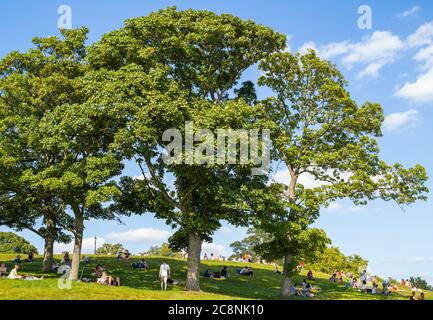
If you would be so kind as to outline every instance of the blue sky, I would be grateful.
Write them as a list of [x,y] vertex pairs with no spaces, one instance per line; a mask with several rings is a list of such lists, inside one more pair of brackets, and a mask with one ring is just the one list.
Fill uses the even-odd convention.
[[[407,166],[419,163],[425,166],[430,175],[433,171],[430,143],[433,139],[433,128],[430,124],[433,119],[433,1],[351,1],[341,0],[319,1],[315,0],[305,1],[213,1],[209,0],[183,1],[108,0],[78,1],[65,0],[59,1],[48,0],[44,1],[3,0],[0,9],[0,57],[12,50],[25,50],[30,47],[32,36],[58,35],[57,21],[59,17],[57,10],[60,5],[69,5],[72,10],[72,27],[86,26],[90,28],[89,43],[97,40],[103,33],[121,27],[125,19],[143,15],[169,5],[175,5],[179,8],[209,9],[218,13],[231,13],[266,25],[288,36],[288,49],[293,52],[302,51],[309,47],[315,48],[321,56],[336,63],[349,82],[349,89],[354,99],[361,103],[367,100],[382,103],[387,116],[384,128],[384,137],[380,139],[381,155],[388,163],[400,162]],[[315,226],[323,228],[333,240],[333,244],[348,254],[357,253],[369,260],[371,270],[379,275],[400,278],[418,274],[433,283],[433,222],[432,207],[433,200],[413,205],[404,211],[392,203],[374,202],[365,207],[357,208],[344,200],[323,211]],[[94,235],[108,242],[119,241],[134,252],[145,251],[150,245],[161,243],[169,234],[170,230],[163,221],[156,220],[150,214],[124,219],[123,226],[112,222],[90,221],[86,224],[84,251],[91,250]],[[246,229],[226,225],[214,235],[214,243],[205,245],[204,252],[229,254],[229,243],[243,238]],[[372,29],[358,29],[358,8],[361,4],[370,6],[372,14]],[[41,248],[43,242],[28,231],[23,235]],[[126,174],[137,177],[140,173],[132,166],[127,166]],[[254,70],[250,70],[247,77],[255,77],[259,74]],[[283,170],[277,176],[283,181],[286,176]],[[317,183],[304,176],[304,183]],[[265,96],[268,92],[261,90],[258,95]],[[427,185],[433,189],[431,182]],[[64,249],[58,245],[57,250]]]

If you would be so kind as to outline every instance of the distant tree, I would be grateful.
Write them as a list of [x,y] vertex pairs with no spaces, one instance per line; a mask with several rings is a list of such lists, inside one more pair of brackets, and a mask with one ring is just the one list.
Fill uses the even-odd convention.
[[149,252],[150,255],[167,257],[171,257],[179,255],[179,254],[175,252],[170,248],[169,244],[164,242],[161,246],[154,246],[150,247]]
[[103,245],[96,250],[96,254],[101,255],[114,255],[121,250],[125,249],[124,248],[123,245],[118,243],[116,244],[104,243]]
[[429,285],[428,282],[420,277],[410,277],[410,281],[413,287],[419,288],[420,289],[433,291],[433,286]]
[[22,254],[27,253],[31,251],[36,254],[38,253],[36,247],[29,242],[23,238],[11,232],[0,232],[0,253],[13,253]]
[[341,271],[357,273],[367,268],[369,262],[360,256],[355,254],[354,255],[346,256],[336,247],[327,247],[323,253],[319,255],[315,262],[307,263],[307,267],[312,269],[318,271],[330,274],[335,271]]
[[240,255],[249,254],[253,256],[253,258],[257,258],[257,254],[255,251],[255,247],[269,240],[271,237],[262,230],[255,228],[249,228],[247,231],[247,237],[240,241],[236,241],[230,244],[234,254],[230,258],[236,258],[240,256]]

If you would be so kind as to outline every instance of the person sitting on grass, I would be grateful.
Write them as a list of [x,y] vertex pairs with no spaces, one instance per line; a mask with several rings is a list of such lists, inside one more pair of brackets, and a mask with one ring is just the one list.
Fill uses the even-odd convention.
[[124,253],[124,260],[128,261],[129,259],[130,261],[131,252],[130,254],[129,250],[125,250]]
[[307,273],[307,276],[308,280],[315,280],[313,276],[313,274],[311,270]]
[[290,288],[290,294],[293,295],[298,296],[302,296],[302,294],[301,290],[297,288],[297,284],[295,283],[293,283]]
[[337,275],[335,271],[334,271],[332,275],[329,279],[329,281],[334,282],[336,282],[337,278]]
[[206,269],[203,274],[204,277],[206,278],[210,278],[211,277],[211,273],[209,269]]
[[278,264],[276,263],[274,263],[274,273],[279,274],[281,274],[281,271],[279,271]]
[[229,274],[226,266],[224,266],[220,273],[221,277],[227,279],[229,276]]
[[14,261],[15,265],[18,265],[22,263],[21,256],[19,255],[17,255]]
[[120,286],[120,279],[118,276],[114,281],[113,277],[109,276],[106,271],[103,271],[101,277],[100,276],[97,280],[97,283],[100,284],[114,286]]
[[90,264],[91,260],[90,261],[90,257],[86,256],[83,256],[81,261],[85,263],[86,264]]
[[310,284],[307,283],[305,287],[302,290],[302,295],[305,297],[314,297],[314,294],[311,293],[311,289],[312,289]]
[[412,292],[411,297],[410,295],[410,300],[413,301],[413,300],[417,300],[416,296],[416,292]]
[[425,300],[425,296],[424,292],[421,292],[419,299],[420,300]]
[[18,264],[16,264],[14,268],[13,268],[8,276],[8,279],[19,280],[43,280],[43,276],[39,278],[34,276],[19,275],[18,272],[20,265]]
[[3,277],[7,276],[7,268],[5,264],[6,263],[1,263],[0,268],[0,277]]
[[212,274],[211,274],[210,278],[215,279],[220,279],[221,277],[220,271],[219,273],[218,271],[216,272]]
[[65,264],[69,265],[70,263],[69,253],[68,252],[64,252],[63,258],[62,260],[63,264]]
[[33,251],[29,251],[28,253],[28,257],[25,261],[25,262],[32,263],[33,263],[34,259],[34,255]]

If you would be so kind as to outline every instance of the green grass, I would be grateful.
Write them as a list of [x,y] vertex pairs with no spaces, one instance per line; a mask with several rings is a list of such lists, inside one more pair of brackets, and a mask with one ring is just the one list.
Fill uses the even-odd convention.
[[[103,264],[108,268],[110,275],[121,277],[122,287],[111,287],[90,283],[73,282],[71,290],[63,290],[58,288],[58,273],[43,274],[41,270],[42,259],[38,256],[33,264],[23,263],[20,274],[40,276],[44,274],[44,281],[32,281],[0,279],[0,299],[64,299],[71,300],[94,299],[119,299],[124,300],[147,299],[203,299],[210,300],[229,299],[282,299],[279,293],[281,281],[281,275],[275,274],[272,266],[257,264],[248,264],[253,267],[255,274],[252,278],[237,275],[235,270],[243,266],[243,263],[212,261],[202,261],[201,274],[206,269],[213,271],[220,271],[224,265],[228,267],[230,274],[230,279],[226,280],[209,279],[201,277],[201,292],[187,292],[180,286],[173,285],[165,292],[160,290],[158,276],[159,266],[163,260],[170,264],[172,271],[172,279],[184,281],[186,273],[186,264],[184,260],[155,257],[146,257],[151,269],[147,271],[132,270],[130,266],[135,259],[128,261],[117,261],[112,257],[92,257],[92,263],[84,270],[84,277],[95,279],[91,274],[97,263]],[[410,289],[405,289],[401,292],[395,293],[389,296],[365,294],[353,289],[345,289],[343,284],[339,285],[328,281],[329,275],[314,273],[317,280],[311,283],[321,289],[314,299],[395,299],[409,300]],[[13,264],[13,255],[4,255],[0,255],[0,261],[6,261],[9,271]],[[299,284],[305,274],[301,274],[294,278]],[[433,292],[426,292],[426,299],[433,299]],[[289,299],[307,299],[300,297],[292,297]]]

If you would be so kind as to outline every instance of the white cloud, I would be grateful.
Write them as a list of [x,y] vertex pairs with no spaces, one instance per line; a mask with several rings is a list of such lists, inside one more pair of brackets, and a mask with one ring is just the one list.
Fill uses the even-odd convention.
[[421,7],[417,6],[413,6],[413,7],[396,15],[398,19],[399,18],[404,18],[409,17],[414,15],[422,9]]
[[415,82],[406,82],[401,88],[396,91],[395,95],[399,97],[407,99],[417,103],[433,102],[433,66],[425,73],[418,76]]
[[[82,253],[85,254],[92,254],[94,253],[94,249],[95,241],[94,237],[89,237],[91,238],[84,238],[82,244]],[[73,247],[74,243],[73,241],[67,244],[61,243],[55,243],[54,246],[54,251],[57,255],[57,253],[61,253],[65,251],[67,251],[71,253],[73,252]],[[98,248],[104,244],[106,240],[102,237],[97,237],[96,247]]]
[[[302,173],[297,181],[301,184],[304,185],[305,188],[310,189],[314,188],[319,187],[322,185],[326,184],[326,182],[320,181],[314,178],[315,177],[308,173]],[[274,178],[275,181],[288,185],[290,184],[291,179],[289,171],[287,169],[285,170],[281,170],[276,172]]]
[[221,255],[227,258],[228,258],[229,255],[230,257],[231,251],[223,245],[221,244],[212,243],[204,242],[202,246],[202,255],[204,255],[206,253],[209,257],[212,252],[215,258],[216,257],[219,255]]
[[385,120],[383,124],[385,130],[391,131],[407,127],[409,125],[415,121],[416,121],[418,115],[418,111],[413,109],[411,109],[405,112],[399,112],[388,114],[385,118]]
[[[303,173],[299,176],[298,181],[298,183],[302,184],[305,188],[310,189],[318,187],[329,184],[329,182],[322,181],[317,179],[312,175],[308,173]],[[276,182],[281,183],[288,185],[290,184],[291,179],[289,171],[286,169],[282,170],[280,170],[276,172],[273,178]],[[341,175],[341,179],[347,180],[352,175],[349,173],[345,173]],[[332,176],[332,169],[327,172],[328,175]]]
[[419,27],[413,34],[409,35],[406,42],[408,46],[413,47],[425,45],[433,43],[433,21],[424,24]]
[[345,41],[329,43],[319,47],[313,42],[307,42],[297,51],[304,53],[310,48],[315,49],[323,59],[339,58],[341,62],[346,68],[350,69],[356,66],[360,66],[362,70],[358,72],[358,77],[362,78],[366,76],[377,77],[380,70],[386,65],[394,62],[399,51],[405,48],[402,40],[397,36],[388,31],[376,31],[371,35],[358,42]]
[[123,243],[125,242],[134,243],[152,243],[166,241],[172,233],[164,230],[149,228],[140,228],[138,229],[134,229],[123,232],[116,232],[108,233],[105,237],[107,240],[116,241]]
[[397,90],[396,89],[395,95],[413,102],[418,103],[433,102],[433,22],[422,24],[413,34],[409,35],[406,42],[408,47],[421,47],[415,55],[413,59],[421,63],[422,63],[421,68],[422,72],[417,77],[415,81],[411,82],[407,82]]

